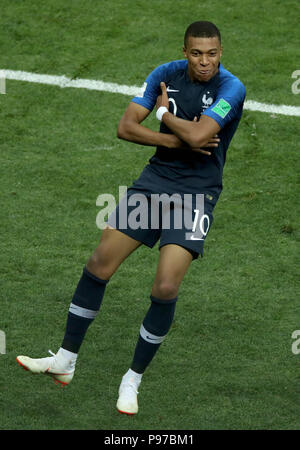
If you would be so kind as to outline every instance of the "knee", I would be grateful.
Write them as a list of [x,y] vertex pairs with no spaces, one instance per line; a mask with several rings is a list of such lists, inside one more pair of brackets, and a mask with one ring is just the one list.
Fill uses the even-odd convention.
[[161,280],[156,282],[155,282],[153,286],[152,295],[160,299],[170,300],[175,298],[176,297],[177,297],[179,285],[171,280]]
[[109,249],[107,248],[105,244],[100,244],[96,249],[89,259],[86,265],[87,269],[92,273],[102,279],[107,280],[113,275],[114,271],[112,261],[111,261]]

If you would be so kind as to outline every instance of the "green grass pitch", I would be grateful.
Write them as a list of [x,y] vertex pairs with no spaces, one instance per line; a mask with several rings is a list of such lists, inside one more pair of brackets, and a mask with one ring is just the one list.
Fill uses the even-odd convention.
[[[131,98],[124,95],[11,81],[6,82],[7,95],[0,95],[1,248],[0,329],[6,332],[7,350],[0,358],[0,429],[67,429],[140,430],[267,429],[299,429],[299,356],[292,352],[292,331],[300,329],[299,298],[299,216],[298,144],[299,118],[246,111],[229,150],[224,175],[224,189],[214,215],[214,223],[205,245],[205,257],[193,263],[182,285],[174,323],[168,337],[144,375],[139,396],[139,414],[134,417],[121,416],[115,408],[119,383],[131,360],[141,322],[149,305],[149,296],[159,253],[157,249],[141,248],[128,259],[110,281],[99,315],[89,330],[81,350],[73,383],[61,390],[47,377],[30,375],[17,366],[15,358],[19,353],[37,357],[47,356],[48,349],[57,350],[62,341],[69,303],[85,262],[99,241],[101,232],[96,228],[97,196],[105,192],[117,196],[119,185],[130,186],[155,150],[118,140],[116,136],[117,123]],[[192,0],[84,1],[65,2],[58,0],[47,2],[6,0],[1,6],[0,68],[107,81],[131,85],[142,85],[147,74],[159,64],[180,58],[184,31],[194,20],[211,20],[219,26],[223,36],[223,65],[243,81],[247,89],[247,100],[296,106],[300,99],[291,92],[292,74],[297,68],[297,37],[299,5],[297,1],[259,0],[197,2]],[[157,121],[150,115],[147,124],[157,130]]]

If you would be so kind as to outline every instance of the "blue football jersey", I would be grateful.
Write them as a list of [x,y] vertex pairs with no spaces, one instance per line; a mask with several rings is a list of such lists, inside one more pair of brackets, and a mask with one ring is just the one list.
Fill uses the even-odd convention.
[[[220,63],[218,73],[210,80],[206,82],[194,82],[189,78],[187,60],[178,60],[158,66],[146,79],[142,94],[133,98],[132,101],[139,104],[152,111],[161,92],[160,84],[163,80],[166,84],[169,98],[170,112],[180,118],[191,121],[197,116],[198,120],[202,114],[212,117],[219,125],[221,129],[219,133],[220,142],[217,148],[211,149],[211,156],[196,152],[188,148],[182,149],[171,149],[159,146],[140,176],[132,186],[137,189],[146,189],[151,192],[180,193],[210,193],[216,201],[222,189],[222,176],[228,147],[241,118],[246,91],[244,86],[240,80],[228,71]],[[161,133],[172,133],[162,121],[160,128]]]

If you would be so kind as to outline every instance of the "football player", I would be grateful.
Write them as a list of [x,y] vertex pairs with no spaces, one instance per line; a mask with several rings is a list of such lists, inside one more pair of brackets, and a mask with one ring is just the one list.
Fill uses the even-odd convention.
[[[220,31],[213,23],[205,21],[198,21],[191,24],[185,32],[183,49],[184,59],[171,62],[159,66],[147,77],[140,95],[133,98],[120,121],[118,128],[118,137],[138,144],[157,147],[155,153],[109,218],[98,245],[84,268],[69,309],[65,335],[59,351],[50,357],[35,359],[19,355],[16,360],[30,372],[50,374],[57,383],[68,384],[73,378],[77,356],[88,327],[98,314],[107,284],[122,262],[142,244],[152,248],[159,239],[160,256],[150,298],[150,306],[141,325],[138,339],[130,368],[121,381],[116,409],[127,414],[136,414],[138,410],[137,395],[142,376],[167,334],[173,321],[179,288],[192,261],[203,255],[203,244],[213,220],[213,211],[222,190],[222,176],[228,147],[241,119],[245,94],[245,88],[241,81],[222,66],[220,62],[222,51]],[[174,203],[169,212],[169,226],[163,227],[165,209],[159,204],[155,211],[158,226],[152,227],[149,219],[153,205],[153,196],[159,194],[178,195],[182,202]],[[128,222],[124,227],[124,209],[128,218],[135,203],[130,201],[137,194],[143,195],[146,226],[133,228]],[[160,131],[154,131],[141,124],[156,106],[156,118],[160,121]],[[183,223],[181,227],[176,226],[176,218],[181,217],[185,206],[192,214],[192,226]],[[198,205],[196,195],[201,195],[202,209]],[[121,208],[125,201],[127,208]]]

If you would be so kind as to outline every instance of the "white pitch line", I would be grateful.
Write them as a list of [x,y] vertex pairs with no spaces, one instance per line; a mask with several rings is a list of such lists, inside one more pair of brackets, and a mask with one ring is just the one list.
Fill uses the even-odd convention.
[[267,112],[265,113],[280,114],[290,116],[300,116],[300,107],[284,105],[267,104],[249,100],[250,101],[246,101],[244,105],[244,109],[247,109],[252,111]]
[[[135,86],[120,85],[115,83],[104,82],[100,80],[80,79],[72,79],[65,76],[59,76],[39,74],[21,71],[5,70],[0,70],[0,78],[4,78],[12,80],[58,86],[62,88],[66,88],[70,87],[77,88],[123,94],[123,95],[134,96],[141,94],[143,88]],[[244,109],[254,111],[291,116],[300,116],[300,107],[295,106],[267,104],[249,100],[244,103]]]
[[77,88],[82,88],[92,90],[123,94],[125,95],[134,96],[141,93],[141,88],[134,86],[121,85],[114,83],[104,82],[99,80],[81,79],[73,79],[63,76],[58,76],[38,74],[28,72],[7,70],[0,70],[0,74],[7,79],[21,81],[58,86],[62,88],[66,88],[70,87]]

